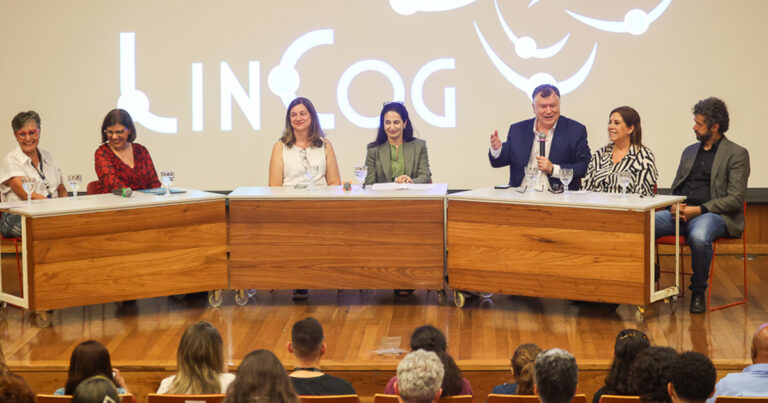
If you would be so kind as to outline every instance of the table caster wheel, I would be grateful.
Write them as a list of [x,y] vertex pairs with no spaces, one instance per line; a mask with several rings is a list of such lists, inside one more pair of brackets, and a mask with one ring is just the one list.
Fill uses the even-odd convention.
[[39,328],[46,328],[51,326],[52,322],[52,311],[41,310],[35,312],[35,322]]
[[637,305],[635,313],[635,318],[634,318],[636,322],[641,323],[644,321],[644,316],[645,308],[642,306]]
[[456,307],[461,308],[465,305],[466,299],[465,295],[460,291],[455,290],[454,293],[454,303]]
[[664,300],[665,304],[669,304],[670,306],[670,312],[671,314],[675,314],[677,305],[676,303],[678,298],[676,297],[678,296],[673,296]]
[[255,296],[257,292],[256,289],[252,288],[246,290],[246,295],[250,298],[256,297]]
[[242,289],[237,289],[235,295],[235,301],[238,306],[244,306],[248,303],[249,299],[249,296],[247,291]]
[[478,294],[481,298],[486,299],[488,299],[492,297],[494,294],[495,293],[480,293]]
[[437,290],[437,301],[439,305],[445,305],[447,301],[447,295],[445,290]]
[[214,308],[217,308],[221,306],[223,302],[223,298],[222,291],[220,290],[212,290],[214,291],[209,291],[208,296],[208,301],[210,306]]

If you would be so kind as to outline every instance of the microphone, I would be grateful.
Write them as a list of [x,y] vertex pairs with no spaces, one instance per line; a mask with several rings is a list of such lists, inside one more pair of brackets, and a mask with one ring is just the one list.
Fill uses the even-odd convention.
[[545,157],[546,152],[545,151],[546,137],[546,133],[544,132],[540,132],[539,134],[538,132],[539,151],[539,155],[543,157]]
[[124,188],[120,189],[113,189],[111,194],[124,197],[131,197],[133,192],[131,188]]

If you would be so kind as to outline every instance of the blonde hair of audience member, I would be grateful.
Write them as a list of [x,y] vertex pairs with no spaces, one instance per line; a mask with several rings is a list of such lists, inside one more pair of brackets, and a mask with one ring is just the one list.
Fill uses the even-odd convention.
[[517,384],[516,395],[534,395],[535,358],[542,350],[538,345],[530,343],[519,345],[515,351],[511,359],[511,368],[515,382]]
[[436,354],[433,352],[422,350],[418,350],[410,353],[403,358],[398,365],[397,370],[397,380],[395,383],[395,390],[400,402],[415,403],[421,403],[434,402],[438,401],[441,395],[442,391],[440,387],[444,373],[443,364]]
[[255,401],[263,401],[271,403],[298,403],[298,398],[293,388],[292,383],[284,367],[277,357],[269,350],[260,349],[251,352],[244,358],[238,369],[236,378],[230,385],[227,391],[226,403],[249,403]]
[[99,375],[87,379],[78,385],[73,394],[72,403],[119,403],[120,399],[113,382],[104,376]]
[[216,394],[221,393],[220,375],[224,368],[223,342],[218,330],[208,322],[202,321],[187,328],[181,338],[177,351],[177,374],[168,392],[170,394]]

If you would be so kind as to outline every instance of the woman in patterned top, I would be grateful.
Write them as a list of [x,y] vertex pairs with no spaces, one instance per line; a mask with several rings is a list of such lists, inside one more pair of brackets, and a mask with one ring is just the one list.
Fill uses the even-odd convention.
[[583,181],[583,189],[598,192],[620,193],[622,190],[618,180],[618,172],[627,171],[632,174],[632,179],[626,190],[627,192],[649,196],[653,195],[658,175],[654,155],[650,149],[642,145],[641,139],[642,135],[640,117],[636,110],[628,106],[621,106],[610,112],[608,131],[610,143],[599,149],[593,154]]
[[97,193],[110,193],[113,189],[131,188],[135,190],[157,188],[161,187],[153,162],[147,149],[134,141],[136,137],[136,130],[132,119],[128,112],[122,109],[113,109],[106,116],[103,122],[101,135],[102,143],[95,152],[95,168],[98,178]]

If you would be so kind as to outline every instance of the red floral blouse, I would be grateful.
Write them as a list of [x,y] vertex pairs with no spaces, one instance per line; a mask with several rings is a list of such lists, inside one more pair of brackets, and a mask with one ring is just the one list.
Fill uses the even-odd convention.
[[103,144],[95,151],[95,169],[99,179],[96,188],[98,193],[109,193],[114,189],[118,189],[129,187],[134,190],[157,188],[161,186],[153,162],[149,153],[146,148],[141,145],[136,143],[132,143],[134,164],[134,168],[131,168],[126,164],[111,150],[107,144]]

